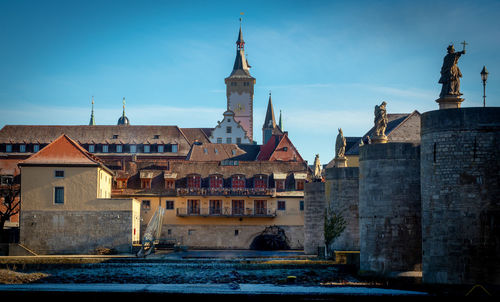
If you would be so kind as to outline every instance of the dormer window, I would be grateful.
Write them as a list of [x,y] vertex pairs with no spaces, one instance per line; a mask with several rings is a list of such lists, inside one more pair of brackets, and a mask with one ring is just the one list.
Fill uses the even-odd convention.
[[95,145],[89,145],[88,148],[89,152],[94,153],[95,151]]
[[223,177],[220,175],[211,175],[210,178],[210,188],[222,188],[223,186]]
[[149,153],[150,151],[150,145],[144,145],[144,153]]
[[116,152],[119,153],[123,152],[123,146],[121,145],[116,145]]
[[158,151],[159,153],[163,153],[164,151],[164,145],[158,145]]
[[12,153],[12,145],[11,144],[7,144],[6,147],[6,152],[10,153],[11,151]]
[[201,186],[201,177],[200,175],[192,174],[188,176],[187,177],[187,182],[188,188],[200,188]]
[[240,189],[245,188],[245,180],[244,176],[240,175],[233,175],[231,183],[232,188]]
[[107,145],[103,145],[102,148],[102,152],[104,153],[108,153],[109,151],[109,146]]
[[114,139],[118,139],[118,135],[116,134],[115,134],[111,137]]
[[160,135],[154,135],[153,139],[154,138],[155,139],[159,139],[160,137]]
[[21,144],[19,150],[19,152],[23,153],[26,152],[26,145],[25,144]]
[[1,175],[0,178],[0,185],[8,185],[13,184],[13,176],[11,175]]
[[254,188],[259,189],[266,189],[267,187],[267,177],[262,175],[258,175],[254,177]]
[[33,146],[33,152],[35,153],[39,151],[40,145],[36,144],[34,145]]

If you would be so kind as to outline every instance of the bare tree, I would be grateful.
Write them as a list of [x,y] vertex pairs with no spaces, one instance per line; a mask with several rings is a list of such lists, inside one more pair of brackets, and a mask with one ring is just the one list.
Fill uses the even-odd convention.
[[4,229],[5,222],[9,220],[13,216],[19,213],[20,205],[20,197],[19,199],[20,191],[20,186],[17,184],[8,184],[0,186],[0,201],[3,203],[0,206],[0,242],[4,242],[6,239],[6,233]]

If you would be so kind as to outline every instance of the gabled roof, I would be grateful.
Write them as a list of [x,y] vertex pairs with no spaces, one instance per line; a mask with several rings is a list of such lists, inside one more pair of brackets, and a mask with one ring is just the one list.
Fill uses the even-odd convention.
[[[413,117],[419,117],[420,113],[416,110],[411,113],[397,114],[387,114],[388,122],[387,127],[385,131],[385,135],[387,136],[389,142],[394,141],[401,141],[401,139],[393,139],[394,134],[398,129],[403,127],[405,123],[406,123]],[[361,140],[368,136],[371,137],[375,134],[375,127],[373,126],[357,143],[353,144],[351,148],[346,148],[345,155],[359,155],[359,144]],[[406,137],[403,141],[419,141],[421,137]]]
[[231,158],[242,155],[246,153],[245,151],[239,148],[237,144],[228,144],[208,143],[198,144],[193,144],[189,153],[186,160],[195,161],[219,161]]
[[64,134],[56,139],[44,148],[18,164],[19,166],[42,165],[60,165],[91,166],[101,166],[110,171],[109,169],[105,167],[100,159],[88,152],[76,142]]
[[303,162],[303,159],[289,138],[286,131],[283,135],[273,134],[266,144],[261,147],[261,151],[258,156],[256,160],[271,161],[294,161]]

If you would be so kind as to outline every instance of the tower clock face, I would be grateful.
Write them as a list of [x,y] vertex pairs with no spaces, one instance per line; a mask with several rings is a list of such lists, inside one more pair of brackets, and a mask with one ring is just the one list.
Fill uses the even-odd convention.
[[229,109],[233,111],[234,112],[236,116],[247,116],[251,114],[250,108],[251,106],[251,98],[249,93],[244,93],[240,94],[236,93],[231,93],[230,97],[229,98]]

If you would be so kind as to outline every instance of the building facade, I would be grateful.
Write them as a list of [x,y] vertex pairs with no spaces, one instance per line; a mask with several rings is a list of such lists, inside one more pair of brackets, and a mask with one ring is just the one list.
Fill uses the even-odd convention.
[[134,244],[139,242],[140,236],[140,206],[139,201],[129,198],[111,199],[111,193],[113,172],[98,159],[65,135],[62,135],[42,150],[19,163],[21,170],[21,188],[22,204],[20,234],[20,242],[24,246],[38,254],[55,254],[92,253],[96,248],[103,247],[112,248],[120,252],[131,252]]
[[[235,63],[231,75],[225,79],[227,90],[227,110],[222,121],[214,128],[181,128],[177,126],[150,126],[133,125],[125,115],[125,104],[117,125],[95,125],[93,109],[89,125],[62,126],[40,125],[6,125],[0,131],[0,167],[12,166],[15,170],[2,168],[2,177],[23,178],[23,195],[29,204],[23,211],[21,222],[22,240],[42,252],[51,252],[47,246],[38,246],[26,236],[32,222],[38,226],[34,234],[44,239],[42,232],[58,226],[57,233],[63,227],[56,218],[40,221],[38,211],[51,210],[65,222],[74,221],[72,217],[63,216],[88,211],[88,222],[97,223],[98,206],[86,210],[79,205],[89,206],[92,202],[102,205],[99,200],[121,200],[130,207],[126,210],[135,213],[136,201],[140,206],[140,229],[120,226],[125,234],[132,233],[140,238],[139,230],[144,230],[158,206],[166,209],[160,241],[179,243],[194,248],[228,248],[249,249],[254,238],[268,227],[276,225],[285,230],[291,248],[299,249],[303,248],[304,206],[304,187],[310,176],[310,170],[286,134],[280,131],[273,133],[268,144],[258,145],[253,140],[253,92],[255,80],[250,74],[244,51],[244,43],[240,27]],[[33,159],[47,152],[63,136],[78,146],[85,155],[102,164],[106,186],[102,185],[92,169],[102,169],[93,167],[85,172],[88,176],[73,185],[69,178],[57,179],[52,175],[54,169],[66,163],[57,160],[50,169],[32,166]],[[55,189],[62,181],[73,189],[64,189],[64,194],[79,192],[85,200],[78,201],[73,197],[62,205],[54,203]],[[98,234],[84,227],[79,227],[94,235],[79,235],[90,242],[98,242],[112,234]],[[42,205],[35,201],[37,194],[44,194]],[[66,174],[82,168],[74,166]],[[51,195],[41,189],[51,187]],[[66,247],[63,252],[71,252],[71,247]],[[18,162],[22,167],[22,174],[17,167]],[[101,207],[103,215],[109,211]],[[107,222],[119,221],[110,218]],[[108,225],[110,231],[116,227]]]

